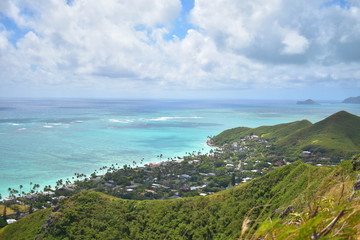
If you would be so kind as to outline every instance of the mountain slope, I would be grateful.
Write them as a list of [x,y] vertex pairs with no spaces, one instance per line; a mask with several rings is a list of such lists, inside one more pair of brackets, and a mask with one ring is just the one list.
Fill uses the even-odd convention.
[[279,139],[293,132],[303,128],[312,124],[306,120],[301,120],[303,121],[298,121],[270,126],[263,126],[255,128],[240,127],[226,130],[219,134],[213,137],[212,140],[214,144],[220,146],[226,143],[231,143],[240,139],[248,135],[257,135],[267,139]]
[[[360,239],[360,175],[359,173],[355,182],[356,171],[351,171],[350,162],[342,162],[342,166],[335,171],[333,176],[328,175],[316,188],[312,190],[313,196],[317,196],[317,200],[306,202],[307,207],[300,210],[293,209],[287,216],[272,217],[262,222],[253,237],[255,239],[275,239],[279,240],[296,239],[300,240],[305,239]],[[353,162],[360,162],[360,155],[356,155],[353,159],[358,159]]]
[[211,139],[216,146],[221,146],[226,143],[230,143],[238,141],[248,135],[257,135],[267,139],[271,140],[280,152],[284,152],[299,153],[303,150],[307,150],[311,152],[333,157],[334,159],[345,158],[349,157],[354,154],[360,152],[360,117],[349,113],[345,111],[341,111],[330,116],[323,120],[313,124],[306,120],[270,126],[263,126],[255,128],[248,128],[242,127],[226,130]]
[[[315,202],[325,194],[334,193],[334,197],[339,198],[336,191],[331,189],[339,189],[344,183],[343,195],[349,195],[355,176],[348,166],[332,167],[316,167],[299,162],[279,168],[259,178],[252,181],[219,193],[204,197],[197,197],[171,200],[139,201],[123,200],[100,193],[91,191],[82,192],[64,201],[59,208],[49,214],[48,210],[40,211],[4,228],[0,235],[0,239],[66,239],[228,239],[251,238],[259,224],[271,216],[275,217],[280,215],[290,205],[297,211],[302,211],[307,207],[304,202]],[[340,232],[346,234],[348,229],[355,229],[355,234],[360,234],[360,230],[356,230],[357,223],[347,224]],[[353,216],[353,211],[349,210],[344,216]],[[346,179],[346,184],[345,181],[337,183],[341,179]],[[314,225],[314,232],[318,226]],[[344,196],[342,201],[346,201]]]
[[360,117],[357,116],[344,111],[339,112],[334,114],[325,119],[291,134],[281,139],[276,143],[279,145],[288,148],[293,148],[293,147],[316,152],[331,152],[339,155],[347,153],[355,153],[360,151]]

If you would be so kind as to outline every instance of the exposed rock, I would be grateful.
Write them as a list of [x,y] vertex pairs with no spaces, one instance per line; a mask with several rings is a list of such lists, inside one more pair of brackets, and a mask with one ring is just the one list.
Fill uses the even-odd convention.
[[354,171],[359,170],[360,170],[360,154],[355,156],[352,158],[352,163],[353,169]]
[[357,177],[357,178],[354,185],[354,191],[360,190],[360,173]]
[[[45,222],[42,227],[41,232],[42,233],[46,232],[48,229],[53,227],[58,219],[62,217],[64,215],[60,212],[57,211],[60,209],[60,206],[56,206],[53,210],[51,214],[50,214]],[[38,236],[33,240],[38,240],[43,239],[39,236]]]
[[283,218],[287,216],[291,213],[293,212],[293,208],[294,207],[290,206],[286,208],[285,211],[284,211],[280,214],[280,218]]

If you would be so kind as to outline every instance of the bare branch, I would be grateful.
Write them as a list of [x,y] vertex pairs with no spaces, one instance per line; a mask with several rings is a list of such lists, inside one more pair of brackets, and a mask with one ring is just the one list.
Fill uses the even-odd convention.
[[319,238],[328,234],[336,223],[345,212],[345,210],[343,210],[326,226],[318,235],[315,231],[313,234],[311,238],[312,239],[319,239]]

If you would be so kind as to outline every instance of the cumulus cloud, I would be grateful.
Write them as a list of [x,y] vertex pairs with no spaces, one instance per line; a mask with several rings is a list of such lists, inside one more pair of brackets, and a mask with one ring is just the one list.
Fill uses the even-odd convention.
[[1,0],[0,5],[0,78],[3,84],[26,84],[42,86],[71,86],[84,89],[94,86],[123,89],[145,88],[149,89],[162,88],[194,89],[213,88],[249,88],[305,86],[315,82],[334,85],[360,85],[360,7],[358,1],[349,1],[346,6],[334,4],[329,5],[325,0],[308,1],[304,0],[287,1],[283,0],[211,0],[195,0],[194,7],[188,17],[190,28],[184,38],[170,37],[168,33],[176,31],[176,19],[181,17],[181,0],[155,0],[150,2],[145,0],[106,1],[86,0],[61,1],[57,0]]
[[5,31],[1,31],[0,34],[0,51],[4,51],[5,50],[9,47],[9,43],[7,39],[7,35]]
[[297,32],[291,31],[290,32],[286,34],[282,42],[285,46],[284,50],[283,48],[283,53],[288,54],[301,54],[305,52],[309,46],[309,41],[304,37],[300,35]]

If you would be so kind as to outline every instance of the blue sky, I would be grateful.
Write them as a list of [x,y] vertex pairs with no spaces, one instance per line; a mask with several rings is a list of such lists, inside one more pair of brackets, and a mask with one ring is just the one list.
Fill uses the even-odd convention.
[[164,39],[171,40],[174,34],[176,36],[180,39],[184,39],[186,36],[188,30],[196,27],[191,24],[188,20],[189,20],[189,15],[194,6],[194,0],[182,0],[181,3],[182,7],[180,15],[177,17],[169,33],[170,34],[165,35]]
[[355,0],[297,0],[293,1],[279,0],[154,0],[151,5],[147,0],[110,0],[106,1],[82,0],[33,1],[29,0],[2,0],[0,4],[0,97],[89,97],[162,98],[225,98],[302,99],[307,98],[340,100],[347,97],[360,95],[360,2]]

